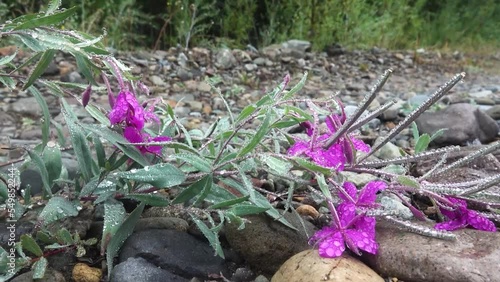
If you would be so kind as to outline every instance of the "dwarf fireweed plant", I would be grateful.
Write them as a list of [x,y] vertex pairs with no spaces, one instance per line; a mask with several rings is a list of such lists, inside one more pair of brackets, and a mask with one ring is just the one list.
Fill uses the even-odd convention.
[[[394,103],[390,102],[371,112],[366,110],[393,71],[387,71],[358,105],[358,109],[350,116],[344,113],[340,95],[321,100],[307,99],[297,95],[306,82],[307,73],[296,85],[290,86],[291,76],[285,75],[282,83],[239,112],[233,112],[226,102],[227,115],[220,117],[206,130],[185,128],[171,106],[160,99],[148,95],[149,91],[140,78],[132,76],[127,66],[107,52],[100,39],[77,31],[63,30],[56,27],[73,13],[74,9],[58,10],[58,1],[51,1],[47,11],[34,15],[26,15],[0,24],[0,36],[10,38],[26,49],[27,59],[19,60],[16,53],[0,58],[0,82],[15,91],[19,86],[35,97],[42,110],[41,128],[42,137],[38,146],[22,148],[27,152],[22,158],[1,165],[21,171],[36,166],[41,176],[43,188],[39,195],[32,195],[31,190],[16,191],[13,185],[20,178],[1,173],[0,196],[7,213],[1,213],[7,221],[21,222],[35,213],[36,223],[33,230],[2,244],[0,251],[0,271],[2,279],[9,279],[22,269],[32,267],[34,278],[44,277],[49,257],[72,250],[78,258],[87,256],[89,248],[97,248],[107,264],[109,279],[115,257],[147,206],[182,205],[219,256],[224,257],[218,234],[228,221],[244,229],[246,215],[262,213],[292,229],[298,228],[282,217],[285,212],[294,211],[293,194],[305,191],[330,211],[331,223],[310,237],[310,243],[318,246],[321,257],[338,257],[347,249],[358,255],[364,252],[376,254],[378,249],[375,229],[377,220],[388,220],[407,231],[445,239],[454,239],[453,230],[465,227],[494,232],[499,220],[500,194],[489,189],[500,182],[500,175],[459,183],[438,183],[429,181],[430,176],[438,176],[500,148],[499,141],[455,161],[449,161],[447,157],[461,148],[451,147],[425,151],[389,160],[380,160],[371,156],[412,122],[465,76],[459,73],[432,95],[427,102],[412,112],[379,143],[370,145],[363,142],[357,130]],[[86,85],[48,80],[41,77],[57,52],[65,52],[73,56],[80,71],[88,81]],[[63,221],[91,213],[98,208],[104,209],[102,233],[96,238],[85,238],[76,230],[52,227]],[[402,202],[414,215],[414,221],[403,220],[398,212],[379,204],[380,197],[391,194]],[[59,101],[64,122],[57,122],[51,118],[45,98],[39,88],[44,88]],[[420,177],[411,176],[408,163],[436,158],[436,165]],[[345,172],[374,174],[378,179],[358,188],[346,179]],[[254,185],[258,177],[272,177],[286,184],[284,190],[272,191]],[[431,218],[409,199],[414,196],[425,197],[437,211]],[[62,160],[63,152],[70,152],[78,163],[78,173],[70,178]],[[77,117],[69,99],[78,102],[76,106],[94,118],[94,123],[85,123]],[[91,102],[96,93],[108,93],[109,109]],[[284,209],[277,209],[268,198],[284,198]],[[438,221],[434,229],[419,225],[417,221]],[[134,203],[127,213],[124,203]],[[23,71],[28,65],[33,70],[27,75]],[[308,105],[306,109],[299,107],[299,102]],[[305,133],[294,134],[297,128]],[[214,92],[225,98],[215,87]]]

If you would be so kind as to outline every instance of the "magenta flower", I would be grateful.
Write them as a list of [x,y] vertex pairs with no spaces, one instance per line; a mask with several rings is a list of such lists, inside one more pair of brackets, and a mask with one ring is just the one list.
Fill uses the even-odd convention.
[[340,257],[347,247],[356,254],[361,255],[362,250],[375,255],[378,249],[378,245],[375,240],[375,218],[362,215],[356,215],[356,205],[346,203],[341,205],[337,208],[338,212],[333,211],[334,217],[334,222],[337,221],[334,216],[338,214],[338,223],[325,227],[314,234],[309,241],[310,244],[318,244],[319,248],[319,253],[321,257],[331,258]]
[[322,146],[321,142],[311,144],[307,142],[298,140],[289,148],[288,153],[289,155],[294,156],[306,155],[319,165],[326,167],[334,168],[341,171],[344,168],[345,158],[340,145],[336,144],[325,150]]
[[345,163],[352,163],[354,158],[353,149],[365,152],[370,152],[370,147],[362,141],[355,138],[351,135],[341,137],[338,142],[334,144],[327,149],[323,148],[327,139],[336,132],[336,129],[341,125],[341,121],[346,119],[341,116],[331,115],[325,121],[330,132],[316,137],[315,136],[317,130],[309,121],[301,122],[300,125],[306,129],[306,134],[312,138],[308,141],[297,139],[295,143],[288,149],[288,154],[292,156],[297,156],[304,155],[308,157],[317,164],[325,167],[334,168],[339,171],[343,170]]
[[115,99],[113,108],[111,112],[109,113],[109,117],[111,124],[118,124],[124,122],[128,126],[133,126],[139,130],[143,129],[145,121],[153,120],[158,121],[158,119],[152,111],[148,110],[144,110],[142,106],[138,102],[135,96],[131,92],[127,91],[121,91]]
[[467,205],[465,200],[453,198],[454,197],[446,197],[449,201],[453,203],[455,209],[451,211],[447,209],[440,208],[441,213],[449,219],[444,222],[435,224],[435,229],[442,230],[446,230],[450,231],[455,230],[469,226],[479,230],[487,231],[491,232],[495,232],[496,230],[495,224],[487,218],[480,214],[475,211],[467,209]]
[[[162,142],[171,141],[171,137],[163,136],[151,137],[148,133],[142,132],[133,126],[129,126],[124,129],[124,136],[129,142],[134,143]],[[136,148],[140,150],[144,154],[149,152],[158,155],[162,154],[161,153],[162,146],[156,145],[136,145]]]
[[344,190],[347,193],[345,194],[339,191],[339,196],[343,201],[343,203],[348,203],[353,204],[357,207],[365,207],[372,208],[377,206],[375,203],[376,197],[376,193],[387,188],[387,184],[382,181],[371,181],[364,186],[359,192],[354,184],[350,182],[345,182],[343,186]]

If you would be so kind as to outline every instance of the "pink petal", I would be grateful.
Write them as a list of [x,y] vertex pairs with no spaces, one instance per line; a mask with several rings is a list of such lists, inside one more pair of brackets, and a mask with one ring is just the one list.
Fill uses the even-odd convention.
[[297,140],[296,140],[295,144],[291,146],[288,150],[288,154],[292,156],[297,156],[302,154],[309,150],[309,144],[303,141]]
[[131,143],[140,143],[144,142],[143,136],[140,131],[136,128],[132,126],[129,126],[125,128],[123,134],[126,139]]
[[351,230],[346,230],[346,234],[350,239],[353,242],[354,246],[349,248],[352,250],[358,248],[372,254],[376,254],[378,249],[378,244],[376,243],[374,235],[368,232],[361,230],[353,230],[349,229]]
[[340,221],[341,225],[342,226],[338,228],[343,228],[349,225],[356,215],[356,207],[354,204],[350,203],[342,203],[336,208]]
[[358,200],[358,204],[362,204],[369,205],[374,203],[376,199],[376,193],[381,190],[383,190],[387,188],[387,184],[385,182],[379,181],[372,181],[368,183],[364,186],[364,187],[360,192]]
[[492,221],[478,213],[474,211],[469,211],[467,214],[467,223],[476,229],[479,230],[494,232],[496,231],[496,229],[495,225]]
[[[355,203],[357,200],[357,189],[355,185],[353,183],[349,182],[344,182],[343,187],[346,192],[351,198]],[[339,197],[345,201],[350,201],[343,193],[339,192],[338,195]]]
[[464,228],[467,226],[467,222],[465,218],[465,217],[454,220],[446,221],[447,222],[437,223],[434,227],[435,229],[440,230],[446,230],[451,231],[459,229]]
[[120,123],[125,120],[129,107],[128,108],[128,103],[126,102],[126,98],[124,93],[120,93],[114,102],[114,106],[112,110],[109,114],[109,117],[111,124],[116,124]]
[[355,149],[362,152],[369,153],[371,149],[370,146],[369,146],[362,141],[353,137],[350,137],[350,138]]
[[[149,145],[151,146],[147,146],[147,150],[152,153],[159,155],[161,154],[162,146],[160,145]],[[153,138],[152,138],[148,141],[151,142],[163,142],[170,141],[171,139],[170,137],[166,136],[158,136]]]
[[319,254],[321,257],[330,258],[340,257],[345,250],[345,245],[344,240],[341,233],[337,232],[322,240],[319,244]]

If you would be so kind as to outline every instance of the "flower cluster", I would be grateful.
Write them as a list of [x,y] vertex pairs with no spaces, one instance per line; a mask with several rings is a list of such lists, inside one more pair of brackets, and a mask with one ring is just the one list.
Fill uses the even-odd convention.
[[[113,101],[113,108],[109,115],[110,124],[124,124],[123,136],[131,143],[139,143],[160,142],[171,141],[171,137],[163,136],[152,137],[143,130],[146,121],[154,121],[159,123],[158,117],[154,114],[153,109],[154,105],[153,105],[146,109],[139,104],[134,94],[127,90],[122,90]],[[149,153],[160,155],[162,147],[157,145],[135,145],[143,154]]]
[[486,231],[495,232],[496,228],[494,223],[482,215],[472,210],[467,209],[467,205],[465,200],[458,199],[451,197],[445,197],[454,205],[453,210],[451,210],[441,207],[440,208],[441,213],[448,218],[448,221],[443,222],[435,225],[435,229],[442,230],[446,230],[450,231],[470,226],[476,229]]
[[328,202],[332,216],[332,226],[327,226],[317,232],[310,238],[309,243],[314,244],[318,243],[320,256],[325,257],[332,258],[340,256],[345,250],[346,246],[356,254],[361,255],[360,249],[369,253],[376,254],[378,249],[378,245],[375,240],[375,218],[367,216],[363,210],[368,207],[374,207],[377,192],[386,188],[386,183],[379,181],[372,181],[365,185],[358,195],[355,185],[349,182],[344,183],[343,189],[339,189],[339,197],[343,200],[336,208],[330,200]]
[[313,160],[317,164],[325,167],[334,168],[339,171],[343,170],[345,163],[353,163],[354,159],[354,154],[353,149],[364,152],[370,152],[370,147],[363,142],[349,134],[346,134],[333,144],[327,148],[325,148],[326,141],[330,138],[345,121],[346,119],[345,113],[343,111],[342,115],[331,115],[326,117],[326,124],[330,133],[319,134],[319,128],[312,125],[310,121],[302,122],[300,125],[306,129],[307,135],[311,137],[309,141],[297,139],[293,145],[288,149],[288,154],[292,156],[306,156]]

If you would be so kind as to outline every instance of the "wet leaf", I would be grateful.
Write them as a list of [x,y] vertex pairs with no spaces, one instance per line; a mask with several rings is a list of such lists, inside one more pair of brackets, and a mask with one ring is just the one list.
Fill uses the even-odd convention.
[[50,199],[47,204],[39,215],[39,220],[41,220],[44,225],[51,223],[57,220],[72,216],[78,216],[78,211],[76,203],[71,202],[67,199],[62,197],[55,196]]
[[39,245],[36,242],[31,236],[32,235],[24,234],[22,235],[21,235],[20,239],[23,249],[33,254],[38,257],[42,256],[43,254],[43,252]]

